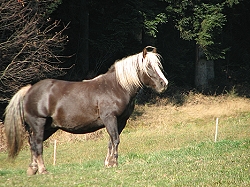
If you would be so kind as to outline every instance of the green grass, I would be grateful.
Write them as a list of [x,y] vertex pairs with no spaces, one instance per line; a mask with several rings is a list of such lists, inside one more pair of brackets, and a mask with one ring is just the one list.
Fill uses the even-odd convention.
[[250,112],[237,112],[233,115],[225,116],[220,116],[218,142],[213,142],[214,138],[215,119],[213,116],[202,118],[188,118],[183,121],[180,113],[175,114],[180,121],[175,120],[174,123],[165,122],[163,117],[157,121],[148,123],[143,114],[129,121],[128,125],[125,129],[121,136],[121,143],[119,147],[119,167],[106,169],[104,166],[104,159],[106,155],[108,139],[106,132],[102,138],[96,140],[65,142],[58,140],[57,151],[57,163],[53,167],[53,140],[45,142],[44,155],[45,163],[50,174],[46,175],[37,175],[29,177],[26,174],[26,170],[29,163],[30,154],[27,146],[23,149],[16,160],[12,162],[7,159],[7,152],[0,152],[0,186],[111,186],[250,186]]
[[[211,142],[203,142],[182,148],[170,150],[164,150],[147,154],[132,152],[120,156],[120,167],[107,169],[103,167],[103,158],[91,159],[81,163],[77,163],[75,159],[68,163],[61,163],[56,166],[48,165],[48,169],[51,173],[47,175],[39,175],[28,177],[22,167],[18,166],[14,168],[0,169],[0,186],[89,186],[250,186],[250,164],[249,160],[250,150],[250,140],[240,140],[234,141],[230,140],[226,140],[215,143]],[[65,149],[63,154],[70,154]]]

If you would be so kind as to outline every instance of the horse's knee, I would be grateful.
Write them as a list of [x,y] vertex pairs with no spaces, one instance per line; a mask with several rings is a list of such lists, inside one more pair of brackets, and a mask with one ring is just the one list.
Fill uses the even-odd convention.
[[113,145],[115,149],[116,150],[117,150],[119,143],[120,145],[120,141],[119,134],[117,137],[113,139]]

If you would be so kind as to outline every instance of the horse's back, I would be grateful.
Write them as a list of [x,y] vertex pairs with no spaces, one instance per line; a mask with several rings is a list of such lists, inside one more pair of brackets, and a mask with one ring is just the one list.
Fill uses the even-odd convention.
[[26,112],[31,113],[35,115],[47,117],[45,116],[49,116],[52,111],[54,106],[60,101],[67,92],[66,87],[71,83],[69,82],[60,80],[50,79],[47,79],[40,81],[32,86],[25,96],[24,101],[24,105]]

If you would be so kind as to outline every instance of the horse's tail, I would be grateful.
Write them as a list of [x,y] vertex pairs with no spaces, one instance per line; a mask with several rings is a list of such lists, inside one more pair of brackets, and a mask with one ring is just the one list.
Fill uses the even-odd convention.
[[25,133],[23,109],[23,99],[28,90],[31,88],[31,85],[27,85],[19,90],[12,98],[6,108],[5,113],[5,119],[4,121],[5,131],[7,142],[9,157],[14,158],[17,156],[22,147]]

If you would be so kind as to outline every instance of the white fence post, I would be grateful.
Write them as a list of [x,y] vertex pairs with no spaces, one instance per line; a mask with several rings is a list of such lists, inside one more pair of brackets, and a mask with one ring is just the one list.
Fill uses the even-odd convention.
[[53,165],[56,165],[56,152],[57,140],[55,140],[54,143],[54,154]]
[[216,142],[217,141],[218,131],[218,126],[219,118],[216,118],[216,124],[215,133],[215,137],[214,141]]

